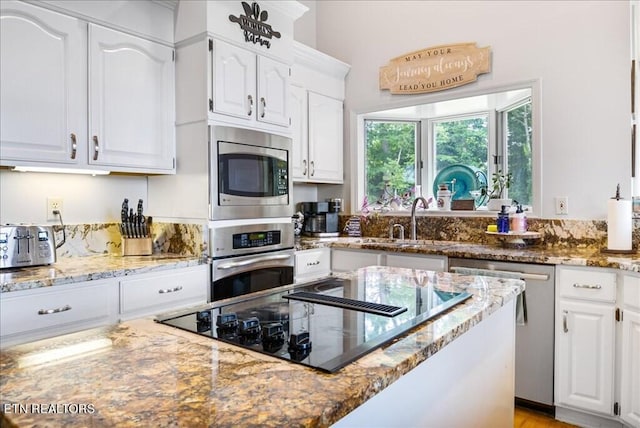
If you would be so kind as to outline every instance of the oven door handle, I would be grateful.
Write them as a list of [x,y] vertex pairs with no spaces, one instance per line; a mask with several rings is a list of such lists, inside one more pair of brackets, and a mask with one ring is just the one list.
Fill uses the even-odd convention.
[[291,255],[287,254],[288,255],[271,255],[253,258],[240,261],[236,262],[231,262],[223,264],[218,265],[217,268],[219,270],[224,270],[236,268],[268,261],[285,260],[291,258]]

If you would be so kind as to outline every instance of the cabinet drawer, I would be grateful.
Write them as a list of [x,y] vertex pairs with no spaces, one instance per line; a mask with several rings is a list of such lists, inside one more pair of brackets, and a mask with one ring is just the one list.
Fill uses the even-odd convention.
[[207,265],[203,265],[192,268],[188,268],[165,272],[140,275],[133,278],[120,281],[120,304],[121,314],[131,315],[133,314],[142,315],[142,311],[149,313],[162,309],[171,309],[192,304],[205,303],[207,299],[208,282]]
[[307,250],[296,252],[295,259],[295,275],[296,279],[324,276],[329,275],[330,271],[330,248],[321,248],[317,249]]
[[352,271],[362,267],[377,265],[382,265],[382,259],[383,253],[379,252],[358,250],[331,249],[331,270],[337,272]]
[[630,309],[637,311],[640,311],[640,276],[624,275],[623,280],[623,291],[624,307]]
[[[3,293],[0,302],[0,336],[5,336],[37,331],[37,337],[41,338],[78,330],[92,326],[105,325],[115,321],[117,317],[117,283],[113,280],[104,280],[57,286],[40,289]],[[52,334],[45,334],[48,330]]]
[[386,266],[406,268],[421,269],[436,271],[445,271],[446,267],[446,257],[442,256],[419,256],[409,255],[387,254],[386,257]]
[[593,301],[610,302],[614,302],[616,297],[616,274],[605,270],[585,268],[575,268],[559,267],[557,270],[558,289],[561,297],[581,299]]

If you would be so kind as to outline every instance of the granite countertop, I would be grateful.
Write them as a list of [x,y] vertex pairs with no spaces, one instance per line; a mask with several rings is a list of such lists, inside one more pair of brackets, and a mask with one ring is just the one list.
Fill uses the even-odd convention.
[[[107,328],[95,329],[13,347],[0,352],[0,383],[3,417],[17,426],[273,426],[329,426],[383,389],[517,296],[524,288],[524,282],[517,280],[453,275],[448,273],[424,271],[427,285],[468,290],[474,296],[442,315],[418,326],[332,375],[160,324],[150,319],[138,319]],[[415,270],[383,267],[368,267],[363,270],[376,275],[402,275],[412,281]],[[96,345],[94,351],[64,358],[56,350],[71,345],[77,351],[82,343]],[[41,359],[50,350],[49,358]]]
[[125,257],[112,255],[103,255],[59,258],[57,262],[53,265],[11,269],[4,269],[0,271],[0,293],[74,283],[92,280],[117,277],[199,265],[203,263],[203,259],[198,257],[164,254],[148,256],[129,256]]
[[567,248],[545,247],[532,245],[521,248],[513,248],[496,245],[479,244],[454,241],[424,240],[397,240],[382,238],[350,238],[346,237],[332,238],[307,238],[303,237],[296,242],[296,249],[300,250],[325,247],[362,249],[405,253],[409,254],[442,255],[449,257],[468,258],[502,261],[559,265],[569,265],[611,268],[636,272],[640,272],[640,253],[624,254],[606,253],[597,248]]

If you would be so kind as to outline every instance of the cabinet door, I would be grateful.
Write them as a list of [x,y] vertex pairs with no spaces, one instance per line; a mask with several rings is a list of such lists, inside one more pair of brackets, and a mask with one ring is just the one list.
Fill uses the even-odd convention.
[[59,163],[71,165],[83,158],[86,148],[86,24],[76,19],[20,2],[1,1],[0,6],[0,96],[0,126],[1,164],[6,165],[16,165],[24,161],[31,164],[46,163]]
[[334,272],[346,272],[355,270],[362,267],[378,265],[382,265],[382,257],[383,253],[371,251],[345,250],[332,248],[331,251],[331,270]]
[[166,46],[95,25],[89,24],[90,130],[89,164],[116,167],[110,169],[138,170],[155,172],[159,170],[170,171],[174,169],[175,145],[174,123],[175,119],[173,50]]
[[572,406],[607,415],[613,415],[614,346],[615,341],[614,308],[610,305],[564,300],[560,300],[557,307],[556,326],[556,403]]
[[290,98],[289,93],[290,69],[288,65],[273,60],[265,57],[257,57],[257,63],[258,69],[257,74],[258,78],[257,85],[257,121],[283,126],[289,126],[289,104]]
[[296,251],[295,258],[295,280],[296,282],[327,276],[330,274],[330,248],[320,248],[301,251]]
[[314,182],[343,183],[343,106],[341,101],[315,93],[309,91],[308,95],[309,133],[309,181]]
[[113,280],[99,280],[72,284],[5,293],[0,294],[0,334],[3,346],[54,336],[93,327],[115,323],[117,319],[118,304],[117,299],[117,283]]
[[248,120],[253,119],[256,113],[256,57],[254,53],[236,47],[218,40],[214,40],[213,55],[212,80],[213,96],[213,112],[225,114]]
[[129,319],[168,310],[173,310],[182,307],[206,303],[208,291],[208,264],[189,268],[184,268],[167,273],[152,273],[136,276],[120,281],[120,297],[121,319]]
[[621,375],[621,417],[629,426],[640,427],[640,277],[625,275],[623,292],[624,298],[624,306],[622,324],[622,338]]
[[307,179],[308,167],[308,131],[307,92],[305,89],[297,86],[291,86],[291,126],[293,147],[292,150],[292,177],[294,181],[304,181]]
[[622,381],[621,390],[621,418],[630,425],[636,427],[640,427],[640,313],[627,310],[624,311],[622,327],[622,360],[621,377]]
[[430,270],[442,272],[446,270],[446,256],[428,255],[403,255],[392,253],[387,253],[386,258],[386,266],[395,267]]

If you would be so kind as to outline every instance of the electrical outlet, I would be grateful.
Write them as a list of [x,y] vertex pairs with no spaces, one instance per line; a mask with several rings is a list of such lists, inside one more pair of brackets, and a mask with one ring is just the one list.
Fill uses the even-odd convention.
[[57,221],[60,217],[52,212],[54,211],[59,211],[60,215],[62,215],[63,207],[63,199],[61,198],[47,197],[47,221]]
[[568,197],[556,197],[555,200],[556,210],[556,214],[559,215],[567,215],[568,213]]

